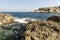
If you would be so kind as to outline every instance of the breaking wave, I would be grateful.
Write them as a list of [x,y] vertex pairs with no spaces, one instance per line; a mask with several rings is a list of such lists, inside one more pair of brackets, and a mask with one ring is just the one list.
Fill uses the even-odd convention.
[[28,23],[30,21],[36,21],[38,19],[28,18],[24,18],[14,17],[14,21],[16,22],[23,23]]

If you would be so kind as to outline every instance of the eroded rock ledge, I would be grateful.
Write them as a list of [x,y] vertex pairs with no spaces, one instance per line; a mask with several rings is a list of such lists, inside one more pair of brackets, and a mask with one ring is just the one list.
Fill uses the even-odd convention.
[[25,31],[23,40],[60,40],[60,24],[56,23],[58,22],[48,21],[43,20],[40,20],[36,21],[30,21],[26,26],[26,31]]

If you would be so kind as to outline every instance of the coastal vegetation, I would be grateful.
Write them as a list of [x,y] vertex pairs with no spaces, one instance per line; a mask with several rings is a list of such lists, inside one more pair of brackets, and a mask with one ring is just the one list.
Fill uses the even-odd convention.
[[42,12],[40,13],[44,12],[53,13],[60,13],[60,6],[52,6],[54,7],[49,7],[39,8],[35,10],[32,11],[34,12]]

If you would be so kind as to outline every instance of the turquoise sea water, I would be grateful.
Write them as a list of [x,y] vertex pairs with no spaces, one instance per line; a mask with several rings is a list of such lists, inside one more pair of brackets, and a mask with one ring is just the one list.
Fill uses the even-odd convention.
[[7,14],[9,14],[7,13],[11,14],[16,17],[25,18],[30,18],[39,19],[46,20],[48,17],[53,16],[60,16],[60,13],[39,13],[27,12],[2,12]]

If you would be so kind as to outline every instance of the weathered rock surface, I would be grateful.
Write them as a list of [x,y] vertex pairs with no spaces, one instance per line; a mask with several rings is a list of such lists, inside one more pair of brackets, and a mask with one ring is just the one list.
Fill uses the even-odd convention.
[[37,9],[32,12],[45,12],[56,13],[60,13],[60,6],[54,6],[52,7],[46,7]]
[[0,14],[0,25],[8,24],[13,23],[13,16],[10,14]]
[[40,20],[36,21],[30,21],[26,26],[26,30],[25,31],[23,40],[60,40],[60,24],[56,23],[58,22],[48,21],[43,20]]
[[50,17],[46,20],[50,20],[56,22],[60,22],[60,16],[52,16]]

